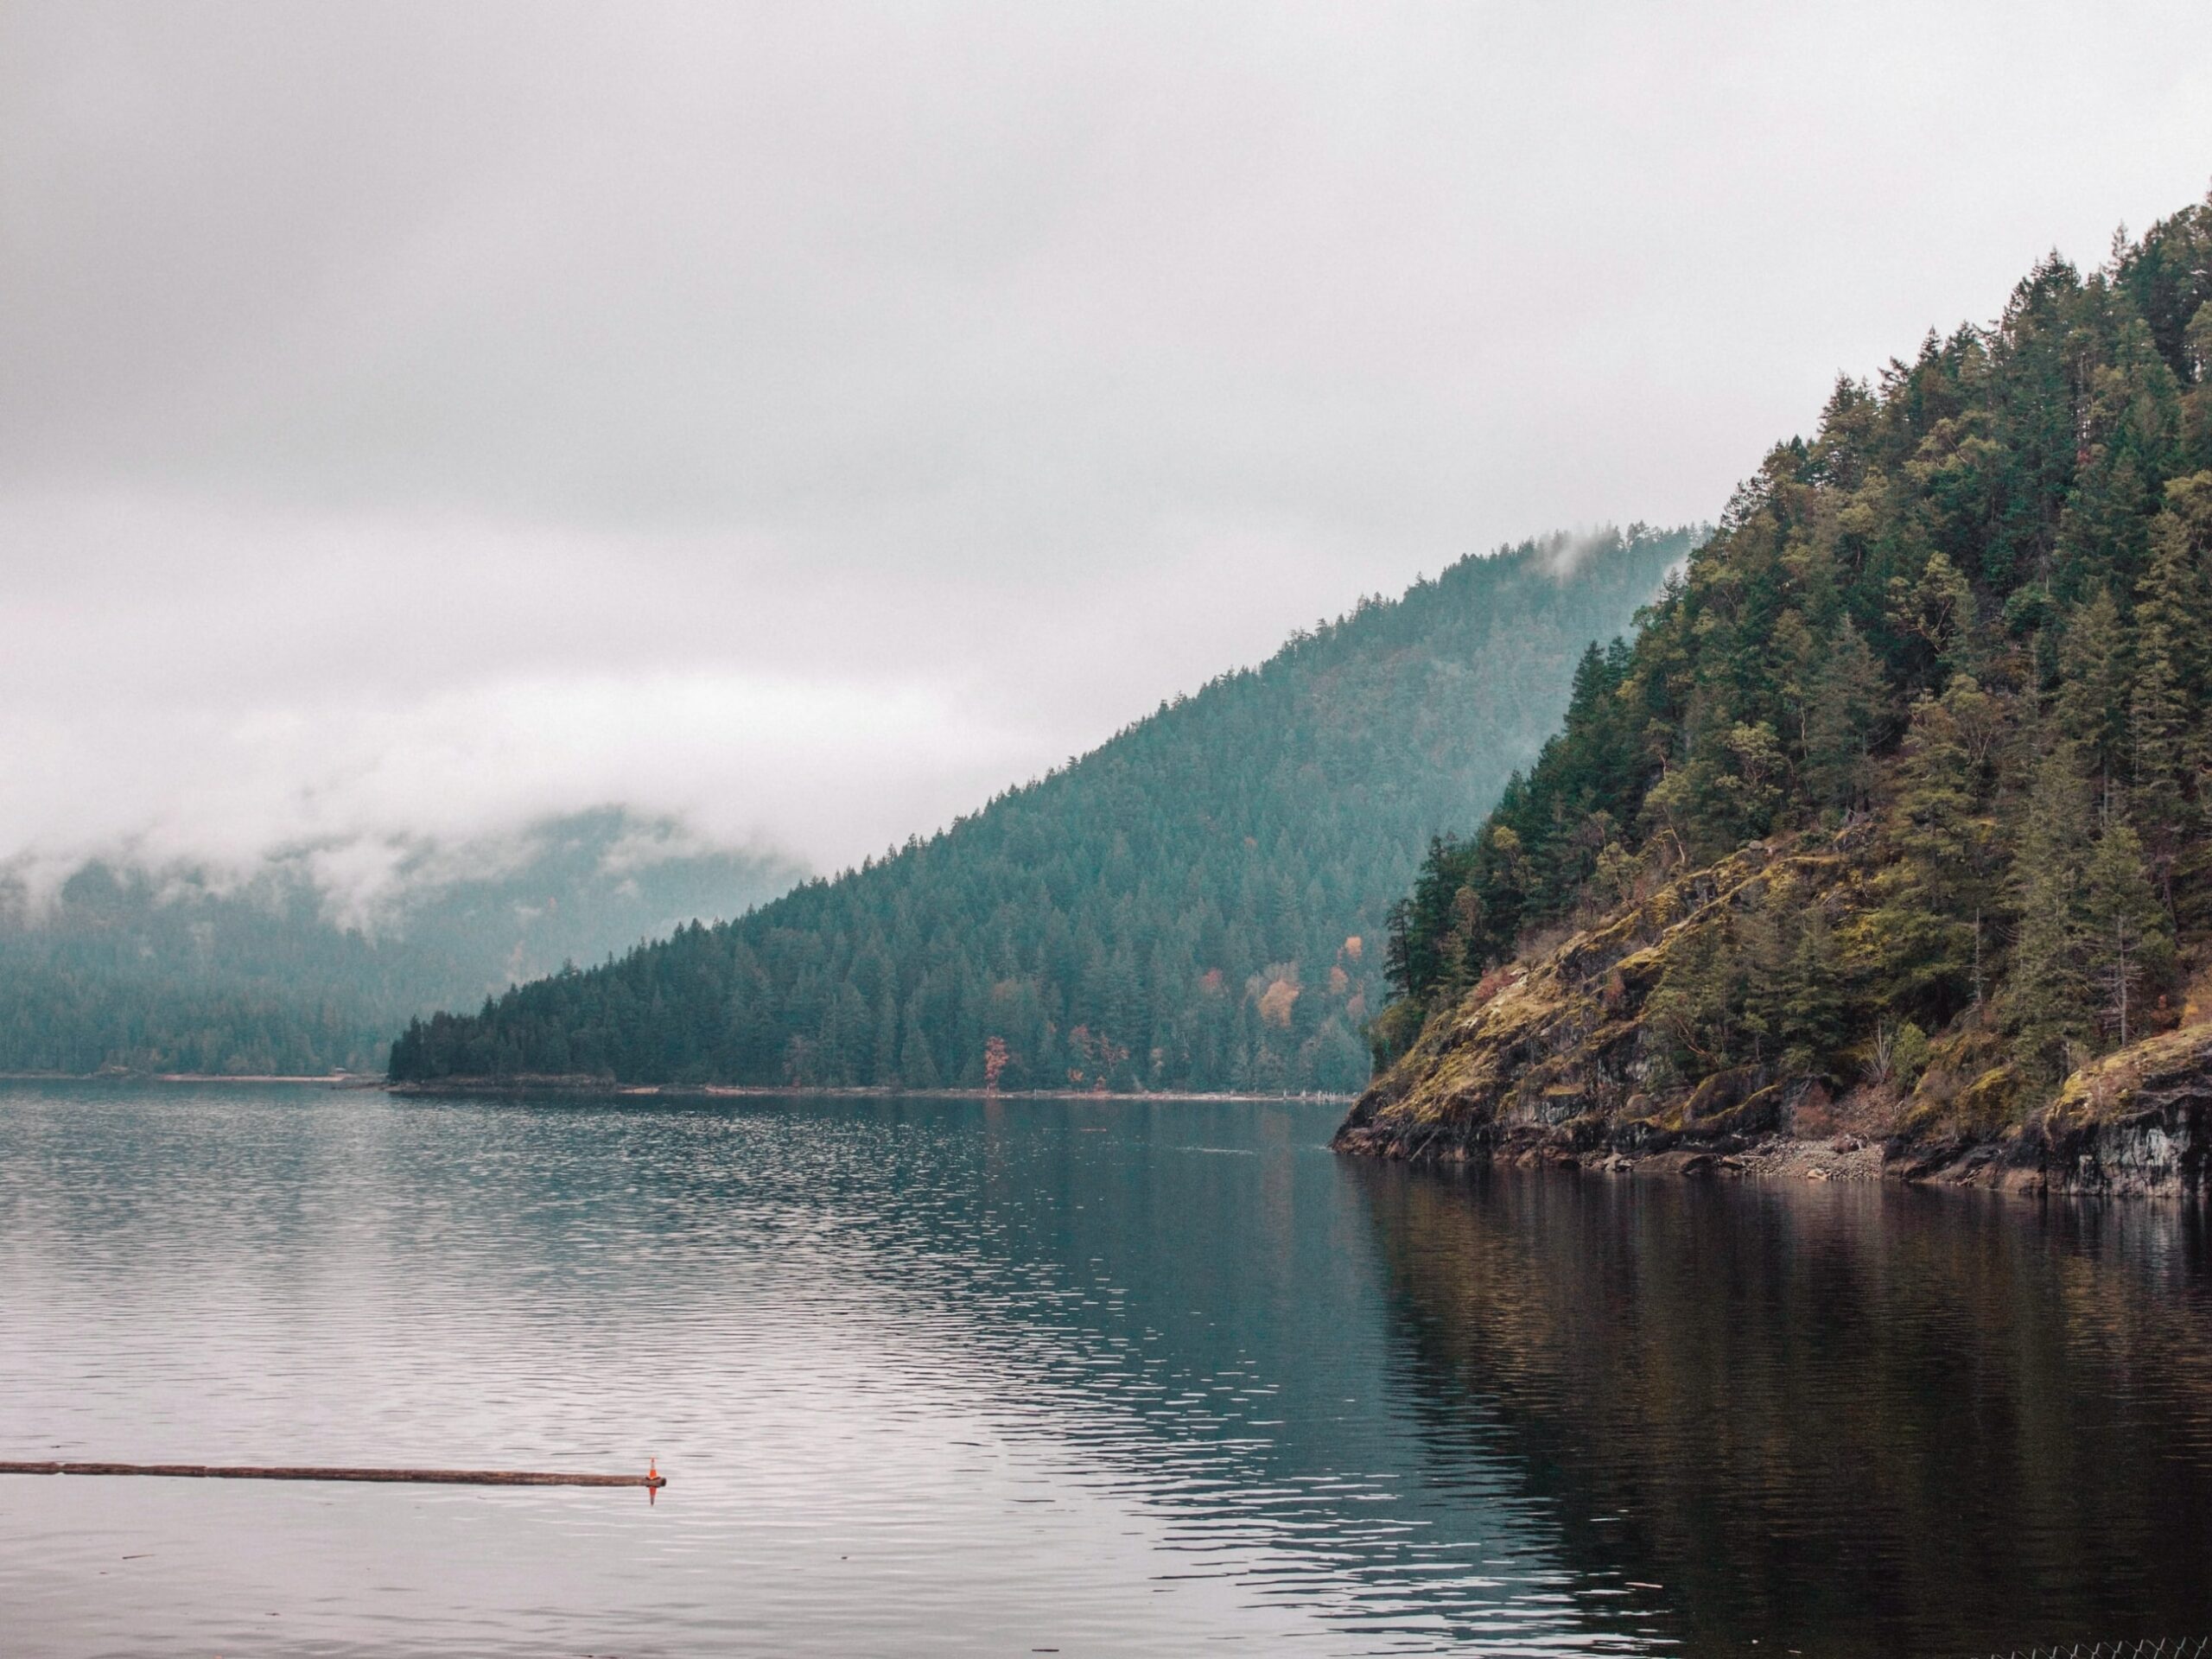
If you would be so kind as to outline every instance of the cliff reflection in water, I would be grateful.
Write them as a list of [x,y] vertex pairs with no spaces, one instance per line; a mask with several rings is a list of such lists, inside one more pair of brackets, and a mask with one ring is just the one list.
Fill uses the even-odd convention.
[[1651,1586],[1688,1652],[1745,1649],[1748,1637],[1811,1654],[1975,1654],[2043,1642],[2212,1631],[2212,1277],[2201,1209],[2144,1205],[2094,1207],[1886,1188],[1617,1180],[1505,1170],[1461,1175],[1356,1161],[1346,1171],[1365,1198],[1390,1288],[1409,1398],[1440,1447],[1471,1431],[1517,1440],[1533,1496],[1552,1499],[1569,1549]]

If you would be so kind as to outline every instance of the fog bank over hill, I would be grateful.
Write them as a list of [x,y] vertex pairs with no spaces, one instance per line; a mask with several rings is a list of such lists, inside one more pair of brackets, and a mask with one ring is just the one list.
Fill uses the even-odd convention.
[[732,918],[785,890],[805,872],[775,855],[713,849],[677,824],[611,808],[533,824],[522,835],[465,842],[341,843],[286,849],[243,868],[96,859],[67,869],[20,859],[0,868],[0,1071],[86,1072],[100,1069],[308,1073],[378,1067],[391,1033],[424,1009],[477,1000],[572,962],[588,963],[696,918]]
[[2086,265],[2112,233],[2203,188],[2212,10],[2140,0],[2085,8],[2006,3],[1507,7],[1435,3],[826,7],[744,3],[375,5],[17,0],[0,22],[0,853],[246,864],[277,846],[472,841],[607,802],[839,868],[1108,740],[1128,717],[1459,555],[1556,524],[1710,518],[1759,447],[1933,317],[1967,315],[2054,243]]

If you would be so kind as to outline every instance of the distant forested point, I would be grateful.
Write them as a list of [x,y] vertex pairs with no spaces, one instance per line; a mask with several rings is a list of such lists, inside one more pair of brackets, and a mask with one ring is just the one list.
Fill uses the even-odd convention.
[[1579,537],[1557,537],[1462,560],[1394,601],[1368,599],[1340,620],[1298,634],[1261,668],[1229,673],[1133,725],[1087,756],[835,880],[817,880],[730,924],[689,926],[615,963],[521,986],[469,1014],[442,1014],[411,1025],[392,1046],[390,1076],[399,1082],[574,1074],[646,1084],[1339,1091],[1358,1088],[1370,1070],[1363,1026],[1383,994],[1381,928],[1433,835],[1478,821],[1556,724],[1587,648],[1624,630],[1700,534],[1639,527]]

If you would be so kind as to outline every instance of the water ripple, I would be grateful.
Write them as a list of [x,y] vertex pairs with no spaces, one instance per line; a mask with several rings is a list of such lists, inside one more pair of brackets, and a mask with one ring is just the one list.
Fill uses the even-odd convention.
[[[2086,1569],[2031,1594],[1980,1560],[1993,1523],[1929,1485],[2075,1433],[2105,1453],[2155,1431],[2156,1452],[2112,1464],[2110,1480],[2161,1478],[2163,1520],[2186,1525],[2212,1491],[2212,1370],[2201,1224],[2116,1224],[2063,1237],[2007,1217],[1898,1211],[1891,1196],[1691,1199],[1583,1185],[1453,1184],[1341,1166],[1322,1149],[1331,1111],[1297,1106],[806,1101],[697,1106],[420,1103],[306,1089],[9,1085],[0,1099],[0,1437],[4,1456],[666,1468],[674,1483],[655,1506],[620,1493],[25,1479],[0,1482],[0,1600],[34,1653],[1029,1653],[1697,1652],[1757,1635],[1813,1651],[1885,1651],[1957,1632],[1909,1558],[1945,1524],[1990,1609],[2012,1593],[2050,1618],[2190,1612],[2187,1591],[2127,1605]],[[1821,1554],[1891,1585],[1871,1611],[1820,1587]],[[2071,1541],[2088,1526],[2029,1503],[2009,1524]],[[2186,1559],[2123,1529],[2145,1584]]]

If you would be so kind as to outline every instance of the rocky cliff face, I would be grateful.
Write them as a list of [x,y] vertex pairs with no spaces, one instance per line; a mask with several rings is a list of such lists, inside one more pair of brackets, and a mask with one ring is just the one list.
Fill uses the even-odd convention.
[[1918,1145],[1901,1141],[1891,1161],[1898,1175],[2034,1191],[2125,1196],[2202,1192],[2212,1175],[2212,1022],[2194,1024],[2129,1046],[2087,1065],[2069,1078],[2051,1107],[1999,1136],[1977,1141],[1964,1136]]
[[1427,1161],[1556,1163],[1616,1172],[1783,1173],[1830,1179],[1879,1176],[2054,1192],[2145,1194],[2202,1191],[2212,1171],[2212,1020],[2201,1020],[2137,1043],[2082,1068],[2040,1109],[1995,1032],[1970,1014],[1909,1063],[1870,1052],[1865,1077],[1846,1086],[1791,1071],[1784,1058],[1704,1071],[1686,1060],[1674,1009],[1656,991],[1718,931],[1763,913],[1819,912],[1829,926],[1846,932],[1866,902],[1872,854],[1865,831],[1781,845],[1754,843],[1713,867],[1676,876],[1533,957],[1492,974],[1429,1023],[1413,1048],[1363,1094],[1332,1143],[1342,1153]]
[[1583,1160],[1593,1154],[1647,1156],[1684,1149],[1731,1154],[1783,1126],[1799,1090],[1754,1067],[1734,1067],[1692,1081],[1680,1080],[1668,1035],[1649,1006],[1670,961],[1693,947],[1699,935],[1788,886],[1842,887],[1857,848],[1850,838],[1788,854],[1757,843],[1712,868],[1672,882],[1535,959],[1489,976],[1454,1007],[1433,1019],[1410,1051],[1363,1095],[1334,1142],[1340,1151],[1450,1161],[1497,1155]]

